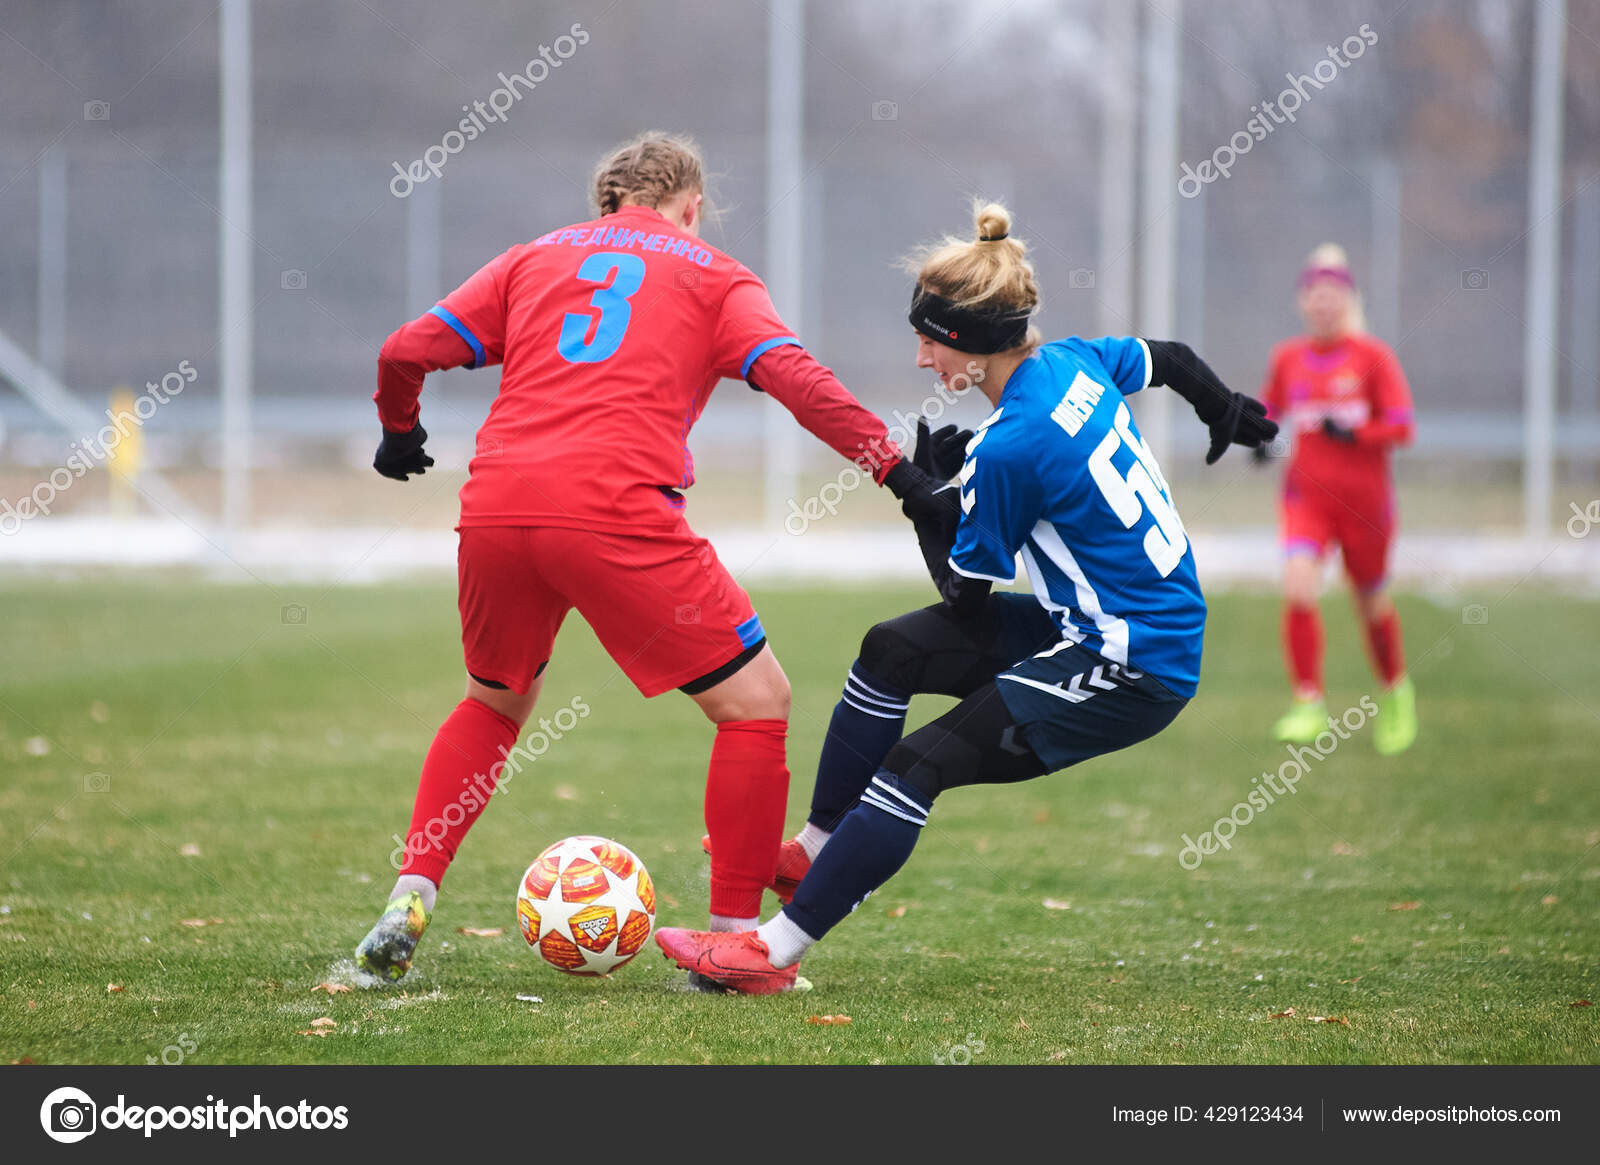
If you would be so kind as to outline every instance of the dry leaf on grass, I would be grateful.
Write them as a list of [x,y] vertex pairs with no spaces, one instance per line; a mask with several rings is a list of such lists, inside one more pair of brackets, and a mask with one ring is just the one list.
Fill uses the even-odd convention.
[[1558,895],[1553,894],[1548,894],[1541,899],[1541,905],[1556,905],[1559,901]]
[[808,1017],[805,1022],[809,1024],[826,1025],[840,1025],[849,1024],[853,1021],[850,1016],[840,1014],[836,1015],[815,1015]]
[[1417,909],[1420,905],[1420,901],[1408,901],[1390,904],[1387,908],[1390,911],[1408,911]]
[[353,989],[348,985],[329,982],[324,982],[315,986],[311,989],[313,993],[319,991],[324,991],[330,995],[341,993],[349,992]]
[[904,905],[899,905],[886,911],[887,917],[897,918],[904,917],[908,908]]
[[1348,856],[1356,854],[1355,848],[1347,842],[1341,840],[1333,843],[1330,853],[1337,856]]
[[10,1065],[31,1065],[37,1063],[30,1056],[24,1056],[20,1058],[10,1061]]
[[1295,1008],[1291,1006],[1282,1012],[1271,1015],[1270,1018],[1274,1019],[1283,1018],[1290,1018],[1296,1016]]
[[505,933],[503,928],[458,927],[457,929],[460,934],[477,937],[496,937]]
[[1348,1019],[1343,1016],[1313,1016],[1309,1018],[1309,1022],[1315,1023],[1336,1024],[1348,1027],[1350,1025]]
[[1055,910],[1072,910],[1072,904],[1068,901],[1051,898],[1045,898],[1042,903],[1045,908]]
[[324,1016],[311,1021],[312,1028],[332,1028],[337,1026],[337,1022],[330,1017]]
[[220,918],[191,918],[181,920],[180,924],[187,927],[196,928],[222,924],[224,920]]
[[180,847],[180,855],[187,857],[197,857],[201,856],[201,849],[196,843],[186,843]]
[[119,993],[124,991],[123,986],[113,983],[108,983],[107,988],[107,993]]
[[1569,1005],[1572,1007],[1587,1007],[1592,1006],[1591,1001],[1584,999],[1580,999]]

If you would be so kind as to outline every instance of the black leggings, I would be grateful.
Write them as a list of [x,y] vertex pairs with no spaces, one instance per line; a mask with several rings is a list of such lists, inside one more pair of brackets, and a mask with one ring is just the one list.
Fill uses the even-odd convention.
[[946,789],[980,783],[1010,783],[1034,778],[1050,771],[1020,737],[1020,731],[998,691],[994,677],[1013,664],[1060,641],[1060,631],[1048,614],[1031,597],[993,594],[977,617],[960,620],[942,603],[877,624],[863,638],[860,660],[867,673],[902,691],[957,696],[962,702],[894,745],[882,763],[905,784],[931,799]]

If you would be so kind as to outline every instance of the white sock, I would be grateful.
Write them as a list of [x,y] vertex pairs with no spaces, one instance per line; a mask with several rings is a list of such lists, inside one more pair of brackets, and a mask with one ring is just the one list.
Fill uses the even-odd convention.
[[798,962],[816,941],[805,932],[784,913],[780,911],[772,919],[756,928],[758,937],[768,948],[770,961],[774,967],[784,968]]
[[714,933],[743,931],[756,929],[760,921],[758,916],[743,918],[710,914],[709,930]]
[[795,839],[802,847],[810,860],[815,861],[818,855],[831,836],[830,832],[823,830],[808,821]]
[[420,895],[425,910],[431,915],[435,906],[438,890],[437,885],[428,878],[418,875],[402,875],[398,879],[389,899],[391,901],[398,897],[402,897],[414,891]]

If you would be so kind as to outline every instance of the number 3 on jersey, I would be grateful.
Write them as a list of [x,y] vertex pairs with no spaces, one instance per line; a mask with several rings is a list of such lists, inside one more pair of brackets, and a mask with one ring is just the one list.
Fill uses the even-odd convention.
[[[1089,459],[1088,464],[1091,475],[1123,526],[1130,529],[1148,512],[1156,522],[1144,535],[1143,546],[1152,563],[1164,579],[1179,565],[1188,547],[1187,536],[1152,453],[1140,437],[1132,431],[1130,412],[1125,402],[1117,406],[1113,425]],[[1125,476],[1112,466],[1112,457],[1124,443],[1135,453],[1135,461]]]
[[[623,339],[631,318],[630,298],[640,289],[645,273],[645,263],[639,255],[603,251],[588,256],[577,270],[577,280],[600,285],[591,295],[590,306],[599,312],[598,318],[582,311],[565,314],[558,344],[558,353],[571,363],[595,363],[603,361],[615,354]],[[592,341],[587,339],[592,324],[594,333]]]

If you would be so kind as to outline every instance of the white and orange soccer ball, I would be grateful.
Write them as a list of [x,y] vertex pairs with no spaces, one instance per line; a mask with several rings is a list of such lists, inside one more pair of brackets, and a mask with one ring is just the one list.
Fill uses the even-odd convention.
[[546,848],[527,869],[518,888],[517,913],[522,934],[531,947],[550,965],[570,974],[593,976],[607,974],[627,963],[642,950],[653,932],[656,900],[653,884],[642,862],[628,848],[613,840],[586,835],[567,838]]

